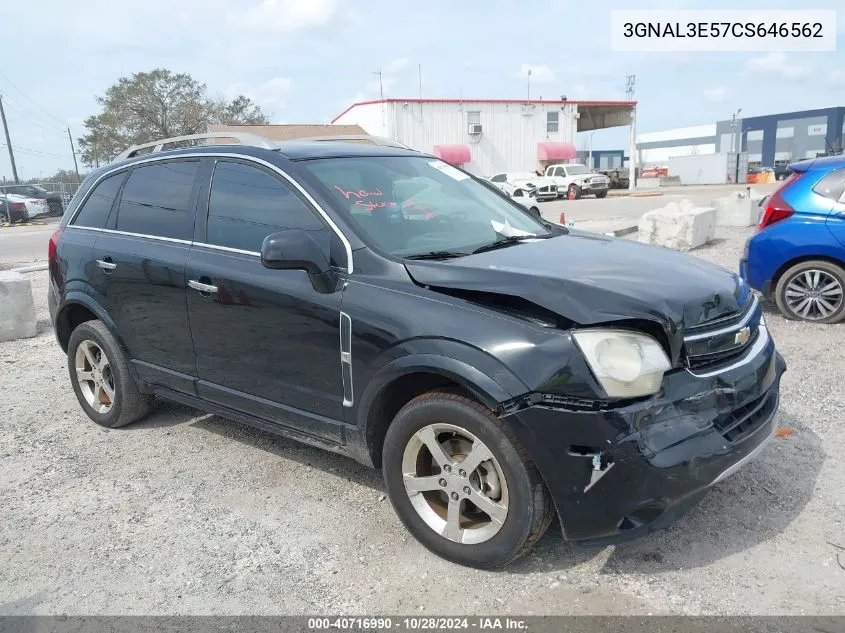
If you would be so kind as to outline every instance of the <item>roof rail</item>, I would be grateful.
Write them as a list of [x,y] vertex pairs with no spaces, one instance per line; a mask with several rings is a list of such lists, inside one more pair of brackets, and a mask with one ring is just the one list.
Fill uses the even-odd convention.
[[331,136],[319,136],[291,139],[285,142],[297,143],[298,142],[366,142],[374,145],[412,150],[412,148],[392,139],[386,137],[367,135],[333,135]]
[[278,145],[265,137],[254,133],[235,131],[219,131],[194,134],[162,139],[143,144],[133,145],[117,156],[117,162],[137,155],[139,151],[148,148],[153,148],[150,153],[165,151],[164,145],[193,140],[224,138],[235,139],[242,145],[252,146],[267,149],[277,149]]

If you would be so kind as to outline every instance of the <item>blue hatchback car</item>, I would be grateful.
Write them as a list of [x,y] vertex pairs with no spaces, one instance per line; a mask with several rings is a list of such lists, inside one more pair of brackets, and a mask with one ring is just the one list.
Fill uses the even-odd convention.
[[803,161],[790,165],[791,175],[763,204],[765,208],[755,234],[747,241],[740,267],[740,274],[752,288],[759,290],[768,298],[773,296],[781,313],[787,318],[822,323],[834,323],[845,319],[845,172],[845,155]]

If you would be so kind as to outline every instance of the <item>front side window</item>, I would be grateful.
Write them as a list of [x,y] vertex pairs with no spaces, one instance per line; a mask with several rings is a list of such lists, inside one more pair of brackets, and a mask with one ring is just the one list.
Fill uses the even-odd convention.
[[316,178],[325,195],[339,212],[352,219],[366,239],[382,251],[401,257],[410,257],[442,252],[454,255],[464,255],[507,236],[550,236],[545,226],[516,205],[466,174],[442,161],[428,157],[397,156],[393,157],[360,157],[314,160],[303,163],[303,168]]
[[213,176],[210,195],[206,242],[210,244],[254,252],[260,252],[263,241],[269,235],[287,229],[301,229],[310,231],[319,245],[329,248],[325,242],[329,237],[326,227],[306,203],[294,191],[288,183],[258,167],[235,162],[222,161],[217,163]]
[[192,194],[199,165],[199,161],[169,161],[169,162],[140,166],[133,169],[124,187],[118,207],[116,229],[120,231],[189,241],[193,236],[195,212]]
[[105,228],[115,199],[128,173],[124,171],[107,177],[97,184],[79,211],[74,221],[74,225],[93,228]]

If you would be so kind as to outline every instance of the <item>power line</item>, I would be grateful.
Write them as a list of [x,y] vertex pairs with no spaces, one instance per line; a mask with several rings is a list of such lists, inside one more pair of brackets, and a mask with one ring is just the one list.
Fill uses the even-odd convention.
[[[16,151],[37,156],[43,156],[50,157],[63,158],[67,155],[45,152],[28,148],[25,148],[13,145],[13,149]],[[5,144],[0,143],[0,147],[7,148],[5,147],[9,147]]]
[[28,111],[22,106],[11,98],[8,94],[4,94],[6,101],[11,107],[13,112],[27,121],[43,130],[54,133],[58,135],[64,136],[64,130],[60,130],[50,124],[47,124],[43,119],[39,120],[33,118],[34,114]]
[[53,119],[57,121],[64,126],[66,122],[53,115],[42,107],[32,99],[13,83],[10,79],[0,72],[0,76],[4,79],[17,90],[20,94],[34,105],[40,110]]

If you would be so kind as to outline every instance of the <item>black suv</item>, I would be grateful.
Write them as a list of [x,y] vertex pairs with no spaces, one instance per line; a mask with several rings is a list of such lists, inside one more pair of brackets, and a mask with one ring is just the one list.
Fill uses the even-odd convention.
[[735,273],[676,252],[545,223],[484,182],[433,157],[398,148],[346,143],[311,142],[268,147],[213,145],[150,153],[106,166],[88,176],[49,244],[49,306],[58,342],[67,353],[71,383],[82,408],[94,422],[113,429],[147,414],[156,395],[328,449],[382,469],[388,494],[399,517],[422,545],[460,564],[489,568],[512,562],[540,538],[556,514],[566,540],[607,542],[642,534],[671,521],[762,448],[772,433],[784,363],[766,329],[757,298]]

